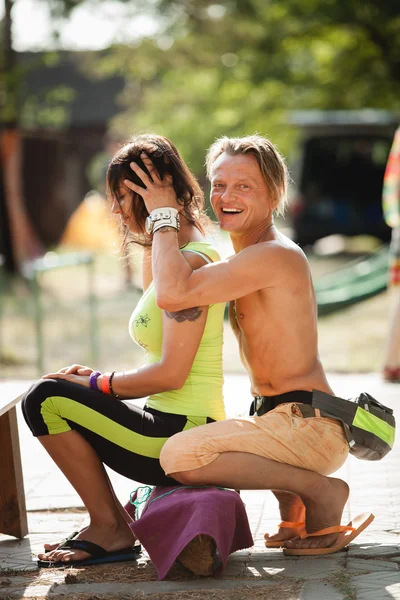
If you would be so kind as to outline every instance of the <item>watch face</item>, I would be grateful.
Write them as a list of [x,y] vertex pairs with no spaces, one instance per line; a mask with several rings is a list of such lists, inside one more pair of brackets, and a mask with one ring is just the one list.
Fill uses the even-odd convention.
[[145,230],[147,234],[151,234],[153,230],[153,225],[154,225],[153,221],[149,215],[146,219],[145,224]]

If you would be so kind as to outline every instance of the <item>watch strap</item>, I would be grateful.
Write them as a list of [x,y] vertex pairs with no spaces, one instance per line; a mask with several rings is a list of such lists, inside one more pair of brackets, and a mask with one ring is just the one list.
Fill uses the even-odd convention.
[[152,225],[150,233],[155,233],[159,228],[167,226],[172,227],[179,232],[180,224],[179,213],[177,209],[170,207],[165,207],[167,208],[156,209],[151,212],[149,216]]
[[166,225],[160,224],[162,225],[156,228],[154,228],[153,233],[154,233],[157,231],[164,232],[171,231],[178,232],[178,230],[177,228],[170,225]]

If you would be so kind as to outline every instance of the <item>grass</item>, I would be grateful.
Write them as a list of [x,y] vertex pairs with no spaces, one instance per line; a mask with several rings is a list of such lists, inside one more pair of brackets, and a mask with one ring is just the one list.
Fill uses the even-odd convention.
[[[46,273],[41,276],[45,362],[45,371],[52,372],[64,366],[78,362],[90,364],[89,314],[87,274],[84,267],[79,266]],[[128,334],[128,323],[129,317],[141,294],[136,290],[125,287],[122,266],[116,255],[100,255],[96,261],[95,289],[98,298],[97,315],[98,361],[95,366],[105,371],[118,362],[118,369],[134,368],[142,362],[142,351],[133,343]],[[33,378],[37,377],[36,358],[37,354],[33,299],[29,290],[23,282],[17,280],[10,283],[9,290],[2,303],[2,318],[0,322],[0,360],[2,376],[10,378]]]
[[356,588],[352,585],[351,581],[351,577],[345,569],[342,569],[331,574],[326,580],[337,589],[343,596],[344,600],[357,600],[357,592]]

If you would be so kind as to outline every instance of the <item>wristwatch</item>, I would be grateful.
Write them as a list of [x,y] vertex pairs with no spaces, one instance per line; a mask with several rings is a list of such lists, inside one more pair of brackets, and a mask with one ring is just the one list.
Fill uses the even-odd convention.
[[165,207],[167,208],[154,209],[146,219],[145,226],[145,230],[148,235],[152,234],[160,228],[166,226],[173,227],[177,232],[180,228],[180,222],[179,213],[177,209],[170,207]]

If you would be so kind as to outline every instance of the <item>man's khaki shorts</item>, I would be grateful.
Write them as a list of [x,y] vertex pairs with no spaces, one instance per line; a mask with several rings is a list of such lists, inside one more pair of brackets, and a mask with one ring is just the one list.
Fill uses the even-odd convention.
[[258,455],[275,461],[306,469],[325,475],[333,473],[341,467],[347,458],[349,449],[341,424],[334,419],[317,416],[306,418],[301,413],[301,406],[295,403],[284,403],[260,417],[256,416],[225,420],[201,426],[176,434],[168,440],[161,451],[160,462],[167,475],[174,473],[196,469],[207,465],[218,458],[223,452],[243,452]]

